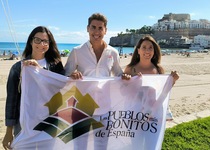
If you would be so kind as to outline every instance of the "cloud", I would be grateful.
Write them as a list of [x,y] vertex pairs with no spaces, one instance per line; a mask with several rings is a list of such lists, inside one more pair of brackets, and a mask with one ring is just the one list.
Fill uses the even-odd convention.
[[[78,43],[80,44],[86,42],[88,39],[89,41],[89,36],[87,31],[86,30],[80,31],[73,31],[75,32],[67,31],[63,31],[59,30],[61,31],[54,33],[53,34],[55,38],[58,43],[60,42],[63,43],[67,42],[68,43]],[[118,36],[116,35],[121,32],[117,31],[108,31],[106,35],[105,34],[104,39],[108,44],[110,39],[110,38],[114,36]]]
[[56,31],[60,30],[60,28],[55,26],[48,26],[46,27],[50,30],[56,30]]
[[150,16],[147,18],[152,19],[156,19],[156,17],[154,16]]
[[[57,43],[75,43],[80,44],[86,42],[88,39],[89,41],[89,35],[87,31],[85,30],[77,31],[73,31],[63,30],[59,27],[50,25],[51,26],[47,26],[53,34],[55,39]],[[27,39],[30,33],[34,28],[38,26],[39,25],[33,24],[21,24],[17,25],[17,23],[14,28],[16,30],[15,35],[16,38],[18,42],[26,42]],[[4,31],[0,31],[0,41],[13,41],[11,33],[10,34],[9,30],[2,30]],[[111,37],[118,36],[116,35],[122,31],[112,31],[108,30],[106,36],[105,34],[104,39],[108,44],[109,42]],[[24,22],[24,20],[19,20],[19,22]],[[25,21],[27,21],[26,19]]]
[[196,16],[196,13],[190,13],[190,16]]
[[29,23],[33,22],[36,22],[36,19],[23,19],[21,20],[15,20],[14,23],[26,23],[31,22]]
[[203,16],[199,13],[191,12],[193,13],[189,13],[190,15],[191,20],[198,20],[203,18],[200,16]]
[[109,36],[116,36],[123,31],[110,31],[108,30],[106,35]]

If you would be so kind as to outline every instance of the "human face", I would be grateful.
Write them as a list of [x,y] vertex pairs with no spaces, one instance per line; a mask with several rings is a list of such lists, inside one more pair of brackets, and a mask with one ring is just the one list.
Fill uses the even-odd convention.
[[140,59],[143,60],[143,59],[150,60],[151,60],[154,54],[154,49],[153,45],[151,41],[146,40],[144,41],[143,41],[139,49],[138,50],[138,54],[140,55]]
[[92,44],[96,42],[100,42],[102,41],[104,36],[106,33],[107,29],[104,24],[104,22],[97,20],[93,20],[87,28],[87,30],[89,33],[90,40]]
[[40,57],[40,55],[43,59],[44,57],[44,55],[47,50],[48,52],[49,46],[49,39],[47,33],[43,32],[39,32],[35,34],[31,43],[32,47],[32,56],[34,57],[38,57],[36,56]]

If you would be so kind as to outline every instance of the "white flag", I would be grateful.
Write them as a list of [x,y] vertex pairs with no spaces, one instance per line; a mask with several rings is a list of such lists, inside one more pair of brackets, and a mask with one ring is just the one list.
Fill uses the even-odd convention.
[[165,128],[166,112],[172,84],[172,78],[168,75],[144,75],[141,77],[132,77],[130,81],[122,80],[120,77],[116,78],[88,78],[86,77],[82,80],[72,80],[69,78],[43,69],[39,69],[32,66],[27,67],[23,67],[22,74],[22,88],[20,116],[21,130],[20,134],[15,138],[12,144],[13,149],[22,150],[29,150],[33,149],[40,150],[134,150],[138,149],[143,150],[157,150],[161,149]]

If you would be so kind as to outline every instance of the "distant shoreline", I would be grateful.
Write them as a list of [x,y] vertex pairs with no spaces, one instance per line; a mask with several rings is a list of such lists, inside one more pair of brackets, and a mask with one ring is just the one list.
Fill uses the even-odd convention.
[[[160,45],[161,48],[168,49],[188,49],[191,47],[189,46],[177,46],[179,47],[171,46],[164,46]],[[128,46],[116,45],[112,45],[110,46],[117,47],[129,47],[127,48],[136,47],[134,46]]]

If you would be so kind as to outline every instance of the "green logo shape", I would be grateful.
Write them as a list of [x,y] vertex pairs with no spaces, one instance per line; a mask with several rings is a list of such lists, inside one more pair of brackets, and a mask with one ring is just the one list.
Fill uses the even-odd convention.
[[43,131],[47,133],[53,137],[57,137],[61,139],[64,143],[67,143],[72,140],[92,130],[100,128],[105,126],[100,122],[98,122],[92,118],[94,112],[96,108],[100,108],[99,107],[88,93],[83,96],[79,90],[75,85],[71,89],[64,94],[63,95],[59,92],[55,94],[45,106],[48,107],[49,113],[50,116],[48,117],[37,125],[35,126],[34,130]]

